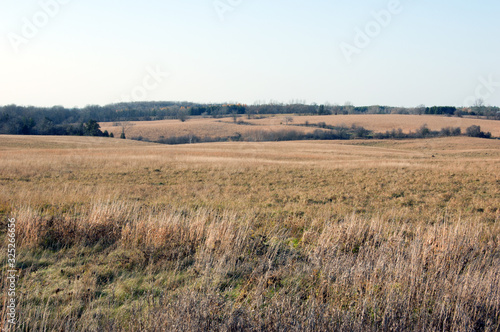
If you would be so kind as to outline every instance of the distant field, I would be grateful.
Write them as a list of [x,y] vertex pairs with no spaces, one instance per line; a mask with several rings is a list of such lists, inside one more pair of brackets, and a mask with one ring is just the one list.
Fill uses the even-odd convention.
[[[267,142],[233,142],[178,145],[174,146],[107,138],[72,137],[0,136],[0,259],[3,275],[7,269],[6,217],[16,219],[17,268],[20,274],[17,291],[18,330],[30,331],[123,331],[127,330],[186,331],[368,331],[391,330],[430,331],[499,331],[500,323],[500,141],[463,137],[409,140],[379,140]],[[7,283],[2,282],[0,292],[5,300]],[[6,306],[1,305],[0,317],[6,318]]]
[[[295,130],[305,133],[312,132],[316,128],[295,127],[276,124],[269,123],[252,125],[239,125],[235,123],[229,118],[218,119],[210,118],[203,118],[197,117],[184,122],[177,120],[147,121],[143,121],[129,122],[133,125],[127,129],[127,135],[129,138],[141,136],[151,140],[157,140],[163,137],[194,135],[201,137],[208,137],[212,138],[223,137],[228,137],[251,132],[258,130],[268,131],[285,130]],[[101,129],[112,133],[118,138],[121,132],[121,127],[115,126],[111,123],[101,123]]]
[[[328,125],[341,125],[352,126],[353,124],[364,127],[375,132],[384,132],[389,130],[401,128],[404,132],[415,131],[426,123],[431,130],[439,130],[444,127],[460,127],[464,133],[466,128],[472,125],[480,125],[483,131],[490,131],[494,137],[500,136],[500,121],[466,118],[450,117],[431,115],[409,115],[391,114],[373,115],[369,114],[367,115],[340,115],[318,116],[298,116],[294,117],[294,124],[303,124],[307,121],[311,123],[325,122]],[[250,120],[250,122],[261,125],[276,123],[276,119],[271,118],[256,120]]]
[[[127,137],[141,137],[156,141],[161,137],[193,135],[201,137],[228,137],[256,131],[294,130],[305,133],[311,132],[318,128],[310,128],[295,126],[294,125],[309,123],[314,124],[321,122],[336,126],[345,125],[350,127],[354,124],[376,132],[384,132],[400,128],[406,133],[415,131],[425,124],[432,130],[439,130],[445,127],[460,127],[464,133],[466,128],[472,125],[479,125],[483,131],[491,132],[494,137],[500,137],[500,121],[426,115],[341,115],[319,116],[293,116],[293,121],[287,127],[284,115],[269,116],[263,119],[247,119],[243,117],[237,119],[250,124],[241,125],[235,124],[231,118],[216,119],[210,118],[194,118],[182,123],[178,120],[146,121],[132,122],[133,126],[127,130]],[[102,130],[107,130],[119,138],[121,128],[113,125],[113,123],[101,123]]]

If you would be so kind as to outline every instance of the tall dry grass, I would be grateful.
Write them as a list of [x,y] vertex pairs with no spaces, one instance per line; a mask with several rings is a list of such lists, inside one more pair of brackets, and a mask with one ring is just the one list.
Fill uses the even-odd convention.
[[[5,216],[17,218],[18,270],[18,329],[26,331],[203,331],[210,330],[233,331],[360,331],[393,330],[435,331],[498,331],[500,327],[500,231],[499,142],[464,138],[406,141],[303,142],[199,145],[172,147],[122,142],[108,145],[108,140],[82,138],[57,143],[55,138],[0,138],[0,180],[0,250],[3,273],[6,269]],[[2,278],[1,317],[5,318],[5,282]]]
[[[500,274],[499,225],[482,223],[475,220],[449,220],[438,223],[426,221],[408,223],[401,220],[376,218],[368,219],[355,215],[314,220],[301,231],[279,227],[259,227],[260,215],[241,215],[213,210],[145,212],[113,204],[102,204],[77,218],[45,219],[26,209],[15,216],[19,219],[18,244],[25,248],[59,249],[58,256],[68,256],[71,251],[90,250],[89,260],[76,268],[68,264],[58,264],[49,289],[41,289],[35,286],[38,267],[34,265],[27,268],[24,279],[32,279],[32,284],[21,283],[20,327],[25,330],[160,330],[171,331],[204,330],[416,330],[497,331],[500,326]],[[140,284],[125,287],[126,278],[145,278]],[[302,220],[291,220],[290,224],[301,224]]]

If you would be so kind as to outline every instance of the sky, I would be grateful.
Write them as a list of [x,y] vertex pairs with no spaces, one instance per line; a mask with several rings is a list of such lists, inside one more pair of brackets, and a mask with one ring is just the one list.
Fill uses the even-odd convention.
[[368,105],[378,105],[412,107],[419,105],[470,106],[476,99],[483,99],[486,105],[500,106],[500,19],[500,0],[374,0],[370,1],[326,0],[87,0],[0,0],[0,105],[15,104],[19,105],[80,107],[126,101],[185,101],[207,103],[238,102],[248,104],[268,102],[293,102]]

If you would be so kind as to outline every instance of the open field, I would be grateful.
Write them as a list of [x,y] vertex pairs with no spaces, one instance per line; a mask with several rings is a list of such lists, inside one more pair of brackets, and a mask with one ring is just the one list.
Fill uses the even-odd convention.
[[[325,122],[328,125],[345,125],[349,127],[353,125],[361,126],[371,131],[380,133],[400,128],[406,133],[411,131],[414,132],[426,123],[431,130],[439,130],[444,127],[460,127],[464,133],[467,127],[474,125],[480,125],[483,131],[490,131],[494,137],[500,136],[500,121],[492,120],[452,117],[433,115],[413,115],[391,114],[363,114],[361,115],[339,115],[317,116],[300,116],[294,117],[294,124],[303,124],[307,121],[311,123]],[[266,124],[272,124],[276,121],[271,118],[251,120],[249,122],[261,125]]]
[[[200,137],[231,137],[237,135],[237,133],[244,134],[256,131],[296,130],[303,133],[309,133],[317,129],[297,126],[306,123],[315,124],[323,122],[327,125],[339,126],[344,125],[350,127],[354,125],[360,126],[377,133],[381,133],[395,129],[401,128],[405,133],[417,131],[422,125],[427,124],[430,130],[439,130],[445,127],[461,127],[463,134],[468,126],[479,125],[483,131],[492,133],[493,137],[500,137],[500,121],[479,119],[437,116],[429,115],[401,115],[397,114],[369,115],[339,115],[317,116],[293,116],[293,122],[286,126],[285,115],[268,116],[262,119],[249,119],[245,117],[237,118],[247,124],[239,125],[233,122],[232,118],[215,119],[211,118],[194,118],[184,122],[177,120],[147,121],[130,122],[134,125],[127,132],[127,137],[142,137],[151,140],[157,140],[161,137],[196,135]],[[101,123],[102,130],[107,130],[119,138],[121,127],[115,126],[111,123]]]
[[[500,323],[500,141],[461,137],[394,141],[390,140],[316,141],[253,143],[231,142],[170,146],[108,138],[0,136],[0,232],[2,276],[7,269],[6,217],[16,217],[17,265],[20,275],[18,286],[18,327],[22,330],[102,331],[129,330],[316,331],[329,330],[362,331],[391,330],[440,331],[499,331]],[[470,120],[491,132],[481,120]],[[4,277],[1,293],[5,301],[6,286]],[[199,120],[190,120],[183,125],[190,126]],[[2,316],[5,320],[5,304],[2,300]],[[316,117],[308,122],[325,121]]]
[[[308,133],[313,132],[316,128],[296,127],[288,126],[277,124],[268,123],[251,125],[239,125],[229,118],[218,119],[197,117],[184,122],[177,120],[145,121],[137,121],[129,122],[133,126],[127,129],[127,135],[129,138],[142,136],[144,138],[155,141],[163,137],[180,136],[195,135],[199,137],[217,138],[222,137],[231,137],[240,134],[247,134],[256,131],[268,131],[286,130],[284,131],[296,130],[302,133]],[[101,129],[113,133],[115,137],[119,137],[122,130],[120,126],[115,126],[114,123],[101,123]]]

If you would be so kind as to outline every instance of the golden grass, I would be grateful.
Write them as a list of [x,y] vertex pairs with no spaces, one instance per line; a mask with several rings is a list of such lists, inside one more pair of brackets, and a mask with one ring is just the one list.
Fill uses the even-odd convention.
[[364,331],[379,330],[426,330],[496,331],[500,329],[500,142],[462,137],[403,141],[350,141],[255,143],[217,143],[170,146],[114,139],[0,136],[0,195],[2,268],[5,272],[5,215],[18,219],[19,327],[25,330],[75,330],[92,331],[159,330],[172,331],[201,330],[249,331],[314,330]]
[[[312,128],[302,128],[280,125],[279,122],[275,124],[255,125],[238,125],[228,118],[220,119],[196,117],[184,122],[177,120],[143,121],[129,122],[133,125],[126,130],[126,134],[129,138],[142,136],[144,138],[151,140],[157,140],[163,137],[195,135],[202,138],[232,137],[238,134],[246,134],[257,130],[262,131],[295,130],[305,134],[315,130]],[[107,130],[116,137],[120,137],[122,128],[111,123],[101,123],[101,130]]]
[[[339,115],[317,116],[294,116],[294,120],[293,124],[303,124],[307,121],[312,124],[324,122],[328,125],[332,125],[336,126],[345,125],[349,127],[353,125],[361,126],[369,130],[380,133],[400,128],[406,133],[415,131],[425,124],[432,130],[439,130],[446,127],[460,127],[465,134],[466,128],[473,125],[477,125],[481,126],[482,131],[491,132],[494,137],[500,136],[500,122],[495,120],[491,120],[467,118],[449,117],[433,115],[412,115],[390,114],[364,114],[362,115]],[[276,123],[276,119],[272,118],[264,118],[266,119],[249,120],[249,122],[259,125],[271,125]]]
[[[269,116],[263,119],[247,119],[243,117],[238,119],[253,125],[239,125],[234,123],[231,118],[216,119],[196,117],[184,122],[177,120],[145,121],[130,122],[134,125],[126,130],[128,138],[141,136],[150,140],[157,140],[163,137],[194,135],[201,137],[232,137],[239,133],[243,135],[256,131],[264,131],[295,130],[302,133],[309,133],[318,128],[310,128],[294,126],[308,122],[312,124],[323,122],[329,125],[339,126],[344,125],[350,127],[354,125],[361,126],[376,133],[381,133],[400,128],[406,133],[415,131],[425,124],[432,130],[439,130],[446,127],[460,127],[464,134],[467,127],[480,124],[482,131],[491,132],[494,137],[500,137],[500,121],[427,115],[408,115],[388,114],[386,115],[340,115],[318,116],[292,116],[294,121],[287,126],[284,119],[286,115]],[[115,137],[119,137],[122,129],[112,123],[101,123],[101,129],[113,133]]]

